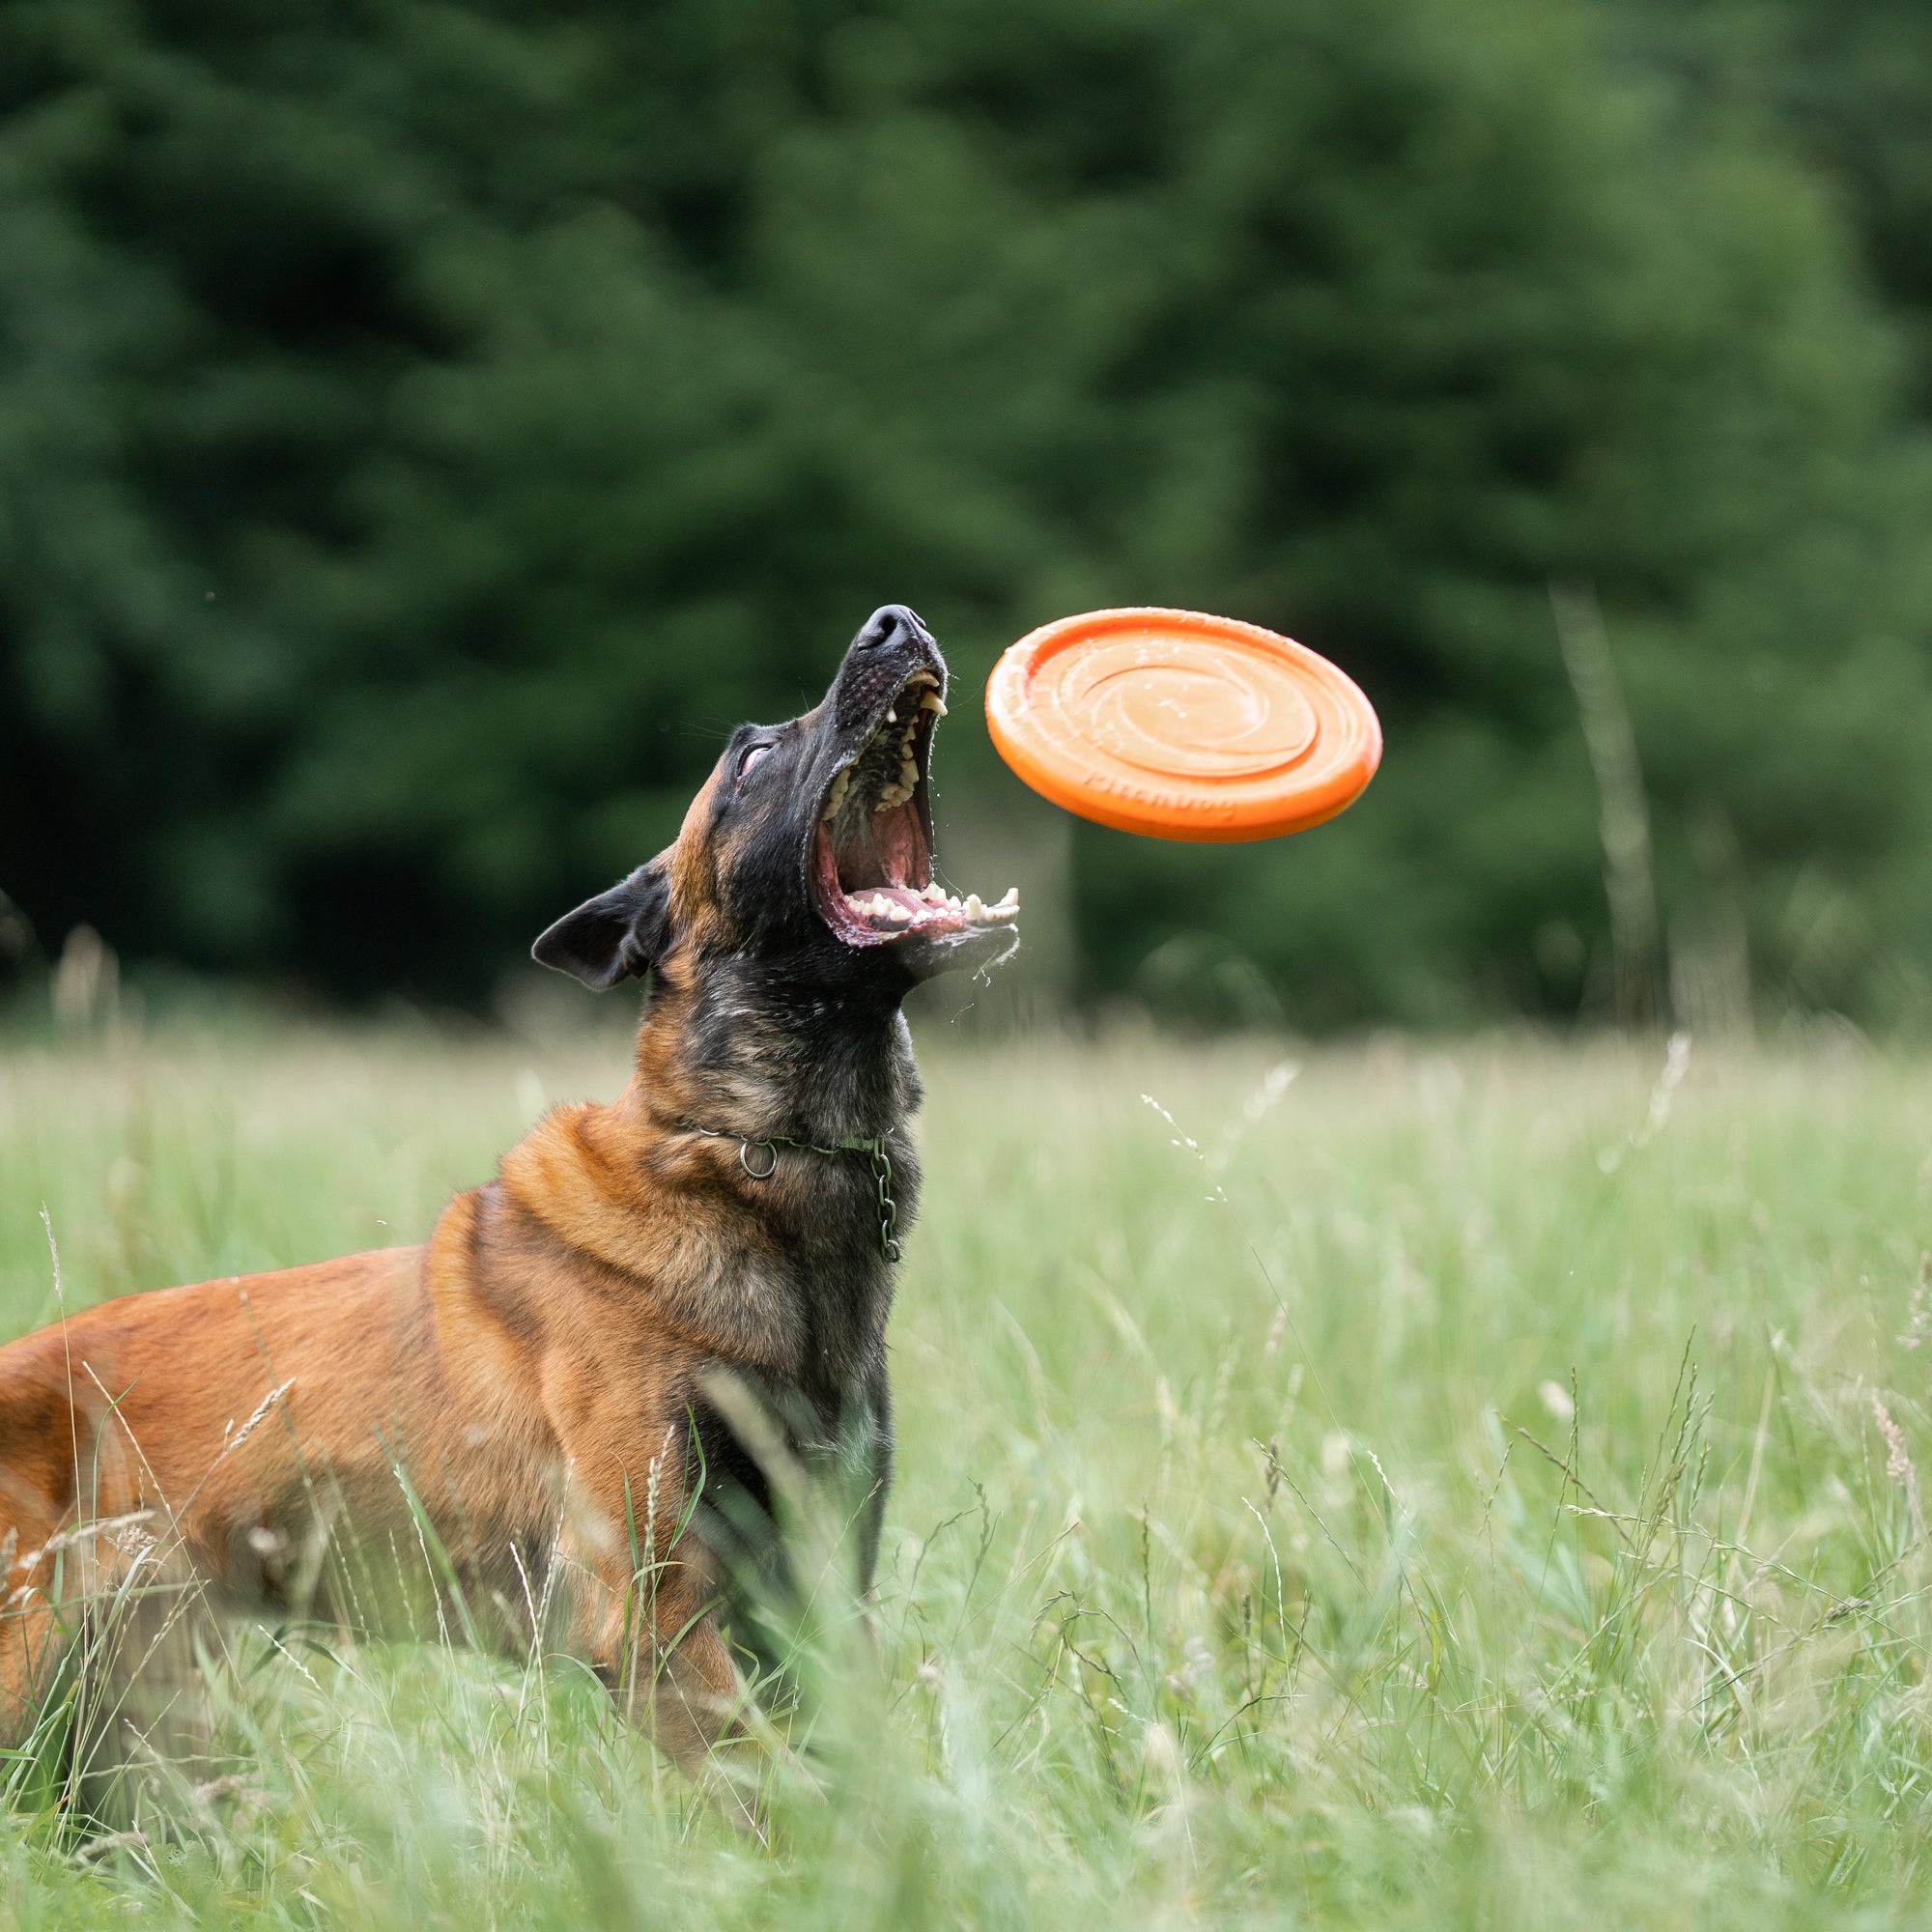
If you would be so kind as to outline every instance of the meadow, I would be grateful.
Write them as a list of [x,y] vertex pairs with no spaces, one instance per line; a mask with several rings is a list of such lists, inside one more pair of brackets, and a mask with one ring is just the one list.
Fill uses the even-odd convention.
[[[0,1764],[0,1918],[12,1925],[812,1928],[947,1926],[1710,1927],[1923,1924],[1932,1906],[1925,1539],[1918,1464],[1932,1449],[1932,1064],[1832,1035],[1761,1047],[1517,1041],[1304,1050],[1266,1040],[970,1043],[937,1025],[925,1037],[927,1192],[902,1272],[893,1341],[902,1446],[884,1555],[877,1661],[829,1591],[804,1659],[790,1766],[769,1776],[763,1841],[739,1833],[667,1768],[567,1659],[485,1659],[425,1627],[381,1644],[330,1630],[237,1625],[203,1659],[213,1763],[150,1766],[131,1818],[90,1834],[64,1769],[44,1749]],[[44,1208],[69,1304],[412,1238],[548,1104],[621,1085],[626,1042],[253,1026],[0,1045],[0,1334],[58,1314]]]

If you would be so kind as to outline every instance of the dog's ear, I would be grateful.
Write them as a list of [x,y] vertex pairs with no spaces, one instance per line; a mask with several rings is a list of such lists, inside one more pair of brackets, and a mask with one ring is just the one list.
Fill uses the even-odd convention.
[[534,943],[531,955],[542,965],[572,975],[596,991],[605,991],[629,977],[643,977],[653,966],[669,942],[669,871],[661,855],[602,895],[592,898],[553,924]]

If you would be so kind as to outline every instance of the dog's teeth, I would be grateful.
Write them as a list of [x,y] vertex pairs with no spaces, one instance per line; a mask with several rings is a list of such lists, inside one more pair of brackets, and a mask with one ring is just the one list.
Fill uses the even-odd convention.
[[895,923],[909,923],[914,917],[913,911],[901,902],[895,901],[889,904],[886,915]]
[[886,713],[886,723],[895,724],[898,722],[896,710],[895,707],[889,707]]
[[924,888],[921,895],[929,903],[940,905],[947,903],[948,896],[943,889],[934,881]]
[[1019,892],[1017,887],[1009,887],[1002,898],[998,901],[993,909],[996,911],[1009,909],[1017,910],[1019,902]]
[[983,922],[986,910],[978,894],[968,894],[964,903],[964,913],[968,923],[977,923]]
[[920,700],[922,709],[941,717],[947,715],[948,707],[936,689],[929,689],[923,693]]
[[918,778],[917,765],[912,759],[908,758],[901,761],[899,775],[899,782],[905,793],[906,797],[910,798],[916,789]]

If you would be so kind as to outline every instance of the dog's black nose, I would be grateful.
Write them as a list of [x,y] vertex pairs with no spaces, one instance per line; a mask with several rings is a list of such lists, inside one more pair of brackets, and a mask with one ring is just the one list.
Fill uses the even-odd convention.
[[932,643],[930,634],[918,614],[903,605],[887,605],[876,611],[861,628],[854,640],[854,648],[863,651],[876,651],[906,643]]

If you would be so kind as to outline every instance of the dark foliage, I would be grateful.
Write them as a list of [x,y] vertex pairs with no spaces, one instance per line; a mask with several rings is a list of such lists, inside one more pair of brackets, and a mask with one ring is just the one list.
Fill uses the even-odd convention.
[[[1595,584],[1649,779],[1665,934],[1690,963],[1720,925],[1747,932],[1760,985],[1880,1017],[1911,1003],[1932,951],[1932,592],[1919,540],[1932,490],[1909,408],[1926,368],[1871,291],[1923,319],[1924,96],[1861,78],[1890,42],[1878,0],[1861,6],[1868,50],[1809,68],[1819,104],[1723,112],[1713,62],[1785,44],[1741,25],[1694,42],[1631,10],[1609,41],[1567,0],[681,0],[489,4],[13,0],[0,25],[0,882],[46,946],[85,920],[128,954],[265,975],[352,1000],[384,990],[475,1001],[555,915],[659,849],[731,723],[796,711],[872,606],[903,597],[934,624],[969,691],[1012,636],[1065,610],[1142,601],[1208,606],[1290,630],[1347,665],[1385,712],[1385,772],[1345,820],[1285,845],[1206,853],[1082,832],[1073,879],[1083,984],[1236,1017],[1280,1010],[1306,1024],[1578,1009],[1604,981],[1597,798],[1549,612],[1551,581]],[[966,702],[942,754],[954,807],[1011,808]],[[1830,104],[1885,96],[1885,127]]]

